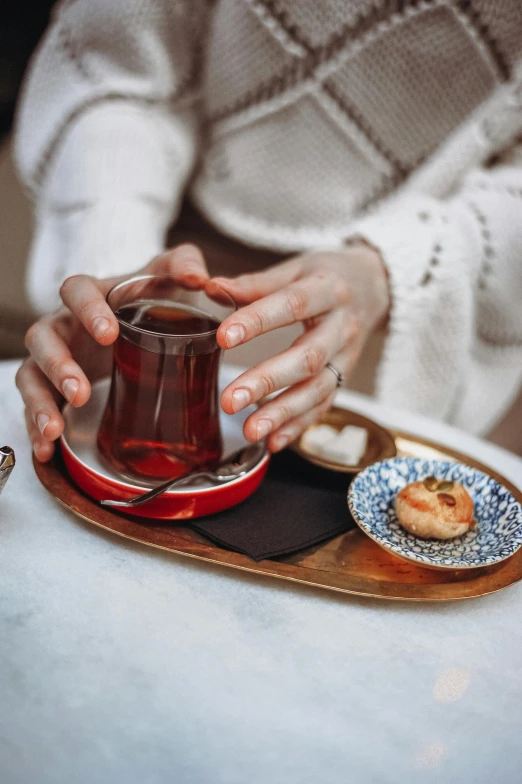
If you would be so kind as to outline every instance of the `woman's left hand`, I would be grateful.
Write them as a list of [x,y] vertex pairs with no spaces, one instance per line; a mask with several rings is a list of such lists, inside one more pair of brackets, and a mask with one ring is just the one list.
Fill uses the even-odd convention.
[[280,390],[285,390],[266,402],[246,420],[244,432],[247,439],[253,442],[267,436],[267,446],[272,451],[278,451],[296,438],[331,405],[337,386],[337,376],[326,366],[330,362],[346,379],[357,361],[368,336],[387,316],[390,304],[387,274],[380,255],[375,249],[361,243],[336,252],[315,252],[298,256],[261,272],[232,279],[216,277],[207,284],[208,293],[212,293],[213,281],[228,292],[241,307],[221,324],[217,334],[218,343],[224,349],[236,347],[272,330],[298,322],[303,322],[304,332],[289,349],[245,372],[224,390],[221,401],[224,412],[231,414]]

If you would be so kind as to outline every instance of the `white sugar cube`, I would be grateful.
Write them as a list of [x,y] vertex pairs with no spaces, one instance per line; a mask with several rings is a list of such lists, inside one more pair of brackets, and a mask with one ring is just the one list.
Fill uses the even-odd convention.
[[311,453],[319,455],[325,454],[324,450],[329,443],[337,437],[338,431],[328,425],[318,425],[307,430],[303,435],[301,439],[300,445],[302,449]]
[[349,425],[345,427],[334,439],[328,441],[323,448],[323,455],[346,465],[357,465],[365,451],[367,443],[367,429]]

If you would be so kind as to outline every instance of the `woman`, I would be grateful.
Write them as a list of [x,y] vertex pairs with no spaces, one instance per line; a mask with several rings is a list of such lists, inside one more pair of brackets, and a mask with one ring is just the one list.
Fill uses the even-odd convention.
[[[100,367],[101,355],[92,349],[112,344],[118,325],[103,299],[112,278],[130,274],[162,250],[166,229],[177,215],[184,192],[219,230],[248,244],[292,254],[291,259],[261,272],[218,281],[244,306],[224,322],[217,335],[226,349],[286,324],[302,321],[306,331],[291,348],[245,373],[225,390],[221,405],[229,413],[284,388],[279,398],[266,402],[248,421],[244,432],[251,441],[267,435],[270,449],[281,449],[330,405],[340,378],[347,378],[372,331],[387,321],[387,334],[376,392],[383,401],[444,419],[474,432],[486,432],[510,405],[522,380],[522,165],[517,140],[522,135],[522,11],[519,0],[434,0],[378,3],[374,0],[218,0],[214,2],[77,0],[61,3],[29,74],[18,117],[17,156],[22,178],[35,195],[37,226],[31,258],[29,289],[35,305],[47,313],[56,307],[59,289],[64,306],[38,320],[26,337],[30,354],[16,378],[26,406],[28,430],[38,459],[49,459],[63,426],[58,406],[62,396],[78,407],[90,396],[89,376]],[[187,244],[159,256],[144,268],[155,271],[168,269],[196,286],[211,286],[202,253]]]

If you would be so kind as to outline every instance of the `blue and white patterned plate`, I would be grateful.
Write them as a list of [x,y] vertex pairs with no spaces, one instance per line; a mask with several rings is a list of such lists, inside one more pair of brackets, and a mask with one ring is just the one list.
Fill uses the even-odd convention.
[[[460,463],[405,457],[397,457],[373,464],[357,475],[351,484],[348,493],[348,505],[353,517],[362,530],[382,547],[401,557],[429,567],[456,569],[475,568],[493,564],[512,556],[522,545],[522,506],[507,489],[485,473]],[[428,475],[462,484],[474,500],[476,526],[464,535],[450,540],[422,539],[407,532],[398,522],[394,507],[394,500],[398,492],[407,484],[424,479]]]

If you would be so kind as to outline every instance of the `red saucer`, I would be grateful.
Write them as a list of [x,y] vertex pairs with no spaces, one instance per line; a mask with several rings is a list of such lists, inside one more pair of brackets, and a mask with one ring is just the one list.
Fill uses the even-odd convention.
[[[65,429],[60,441],[63,458],[71,478],[87,494],[96,500],[111,499],[129,499],[145,491],[148,487],[131,483],[106,465],[100,458],[96,443],[97,433],[109,391],[109,379],[105,379],[93,385],[91,397],[85,406],[76,409],[67,404],[63,410]],[[125,514],[136,516],[168,520],[182,520],[213,514],[240,503],[257,489],[267,469],[270,456],[267,451],[261,457],[256,466],[243,476],[219,486],[201,485],[194,487],[187,486],[167,492],[140,507],[124,509]],[[253,410],[252,406],[232,416],[221,413],[221,421],[224,444],[224,455],[230,454],[248,443],[242,433],[244,421]],[[222,388],[234,378],[230,369],[225,366],[222,372]]]

